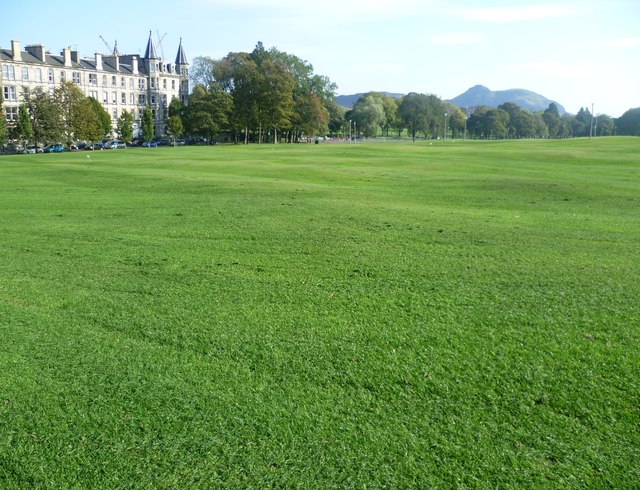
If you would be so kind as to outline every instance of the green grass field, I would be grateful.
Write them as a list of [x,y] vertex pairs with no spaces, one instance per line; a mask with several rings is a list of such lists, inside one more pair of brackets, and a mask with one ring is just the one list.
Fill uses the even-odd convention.
[[343,144],[165,148],[0,157],[0,488],[407,488],[637,488],[640,473],[640,138],[599,138],[594,140]]

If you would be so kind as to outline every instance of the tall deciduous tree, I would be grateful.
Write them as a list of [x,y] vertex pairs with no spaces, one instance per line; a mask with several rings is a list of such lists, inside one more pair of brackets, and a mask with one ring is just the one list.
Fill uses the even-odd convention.
[[[101,140],[105,135],[103,125],[101,119],[92,102],[95,99],[85,98],[80,103],[80,110],[84,124],[77,129],[76,137],[80,140],[95,142]],[[109,128],[110,126],[110,117],[109,119]]]
[[210,141],[224,126],[228,124],[228,118],[233,106],[233,100],[230,94],[223,92],[215,83],[208,88],[199,85],[195,87],[184,110],[184,126],[189,134],[205,137]]
[[384,106],[381,98],[373,94],[366,94],[358,99],[350,114],[351,119],[355,122],[357,130],[356,138],[361,134],[367,137],[376,137],[385,124],[386,120]]
[[68,143],[78,139],[77,134],[81,132],[82,128],[86,123],[85,118],[86,114],[82,112],[81,101],[86,97],[75,83],[67,81],[62,83],[55,89],[54,98],[59,107],[62,119],[65,138]]
[[124,110],[119,118],[118,118],[116,130],[119,136],[123,141],[128,142],[132,141],[133,135],[133,118],[132,114],[128,110]]
[[633,108],[625,112],[621,117],[616,119],[615,126],[615,133],[621,135],[640,136],[640,108]]
[[34,143],[39,144],[50,143],[60,141],[65,135],[62,113],[60,107],[52,97],[39,86],[32,90],[27,87],[23,88],[23,96],[24,102],[28,109],[32,126]]
[[545,123],[548,129],[549,137],[554,138],[560,137],[561,133],[562,123],[558,109],[555,103],[551,103],[547,109],[544,112],[542,116]]
[[169,117],[167,123],[166,128],[168,135],[172,138],[174,146],[175,146],[177,138],[181,136],[184,130],[182,119],[177,115],[173,115]]
[[112,122],[111,117],[98,100],[92,97],[89,97],[88,100],[94,112],[97,116],[100,122],[101,132],[100,136],[95,139],[90,140],[92,141],[97,141],[108,136],[112,130]]
[[401,99],[398,106],[398,116],[401,120],[405,128],[407,128],[411,137],[415,140],[420,131],[426,136],[430,134],[435,135],[439,125],[439,121],[444,118],[444,111],[440,100],[435,95],[427,95],[414,93],[410,93]]
[[3,107],[3,98],[4,97],[0,96],[0,147],[6,144],[8,134],[7,133],[7,123],[5,113]]
[[153,116],[152,112],[149,106],[146,106],[143,111],[141,122],[141,127],[143,138],[146,142],[150,142],[153,138],[155,129],[154,130]]
[[18,118],[17,123],[14,129],[15,138],[19,141],[21,145],[26,145],[31,140],[33,136],[33,132],[29,114],[28,109],[26,105],[23,104],[19,106]]

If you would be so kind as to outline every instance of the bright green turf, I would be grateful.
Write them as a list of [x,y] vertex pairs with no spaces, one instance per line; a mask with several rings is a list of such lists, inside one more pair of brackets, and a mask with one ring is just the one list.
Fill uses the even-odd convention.
[[599,138],[594,140],[343,144],[170,148],[67,154],[0,157],[0,488],[199,488],[226,487],[379,488],[476,487],[632,488],[640,479],[640,138]]

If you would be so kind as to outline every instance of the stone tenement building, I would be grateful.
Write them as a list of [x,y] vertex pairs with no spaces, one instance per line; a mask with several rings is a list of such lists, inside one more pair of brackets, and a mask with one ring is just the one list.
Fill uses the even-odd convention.
[[63,81],[73,81],[84,94],[100,101],[112,118],[113,128],[124,110],[130,111],[134,119],[134,133],[138,130],[143,110],[148,105],[152,110],[157,135],[163,135],[169,104],[174,96],[186,104],[189,88],[187,59],[180,41],[175,63],[167,63],[159,57],[150,33],[144,56],[134,55],[121,55],[116,48],[109,56],[98,53],[91,59],[80,58],[79,53],[68,48],[64,49],[59,56],[51,54],[41,45],[28,45],[21,51],[20,41],[11,41],[11,49],[0,49],[1,84],[4,98],[4,111],[10,125],[17,121],[23,87],[28,87],[32,90],[39,87],[50,93]]

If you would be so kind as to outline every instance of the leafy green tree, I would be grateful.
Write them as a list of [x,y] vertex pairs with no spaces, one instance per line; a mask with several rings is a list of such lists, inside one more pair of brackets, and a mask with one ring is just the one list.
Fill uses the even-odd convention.
[[233,100],[230,94],[220,90],[218,86],[214,84],[208,88],[199,85],[195,87],[189,98],[189,102],[184,109],[184,127],[188,134],[206,137],[210,142],[214,137],[222,128],[228,124],[228,119],[233,107]]
[[258,77],[258,69],[256,64],[250,57],[248,53],[229,53],[226,57],[218,61],[214,67],[215,78],[221,90],[232,97],[233,108],[229,121],[233,131],[244,133],[244,144],[248,143],[249,137],[249,129],[253,127],[257,120],[256,113],[256,85]]
[[590,135],[592,120],[591,114],[589,110],[581,107],[578,113],[573,120],[572,125],[572,132],[574,137],[585,137]]
[[[176,97],[173,97],[169,105],[168,109],[168,113],[169,117],[173,116],[177,116],[182,118],[184,114],[185,107],[181,100]],[[208,85],[201,85],[204,86],[210,86]]]
[[0,96],[0,147],[5,145],[7,140],[8,133],[7,128],[7,123],[5,113],[3,107],[3,98],[4,97]]
[[376,137],[386,121],[384,106],[382,100],[374,94],[366,94],[358,99],[353,108],[350,115],[351,119],[355,122],[357,129],[356,138],[361,134],[367,137]]
[[304,134],[309,135],[317,135],[325,133],[329,127],[327,125],[329,117],[328,111],[323,107],[319,97],[312,93],[305,97],[301,96],[296,99],[294,103],[294,109],[292,118],[293,122],[293,130],[296,138]]
[[427,137],[429,135],[435,136],[438,132],[438,128],[444,124],[444,111],[442,103],[440,99],[434,95],[430,95],[418,94],[413,92],[401,98],[398,107],[398,116],[402,122],[402,124],[408,131],[414,141],[420,131]]
[[155,132],[154,126],[152,110],[149,106],[146,106],[143,111],[141,122],[141,127],[143,138],[146,142],[150,142],[154,137]]
[[29,114],[28,110],[26,105],[23,104],[19,106],[18,118],[17,123],[13,131],[16,139],[24,146],[31,140],[33,136],[33,132]]
[[601,114],[595,117],[594,132],[594,136],[610,136],[614,134],[614,120],[609,116],[605,114]]
[[491,109],[485,113],[485,134],[488,134],[490,139],[499,139],[506,138],[508,134],[509,115],[506,111],[499,109]]
[[628,110],[620,117],[615,120],[615,134],[634,136],[640,136],[640,108],[634,108]]
[[54,98],[59,107],[62,119],[65,137],[67,142],[71,142],[78,139],[77,134],[81,132],[83,127],[86,123],[84,118],[86,115],[82,110],[81,101],[86,97],[74,82],[67,81],[62,83],[54,90]]
[[325,108],[328,114],[328,128],[331,133],[336,134],[340,132],[344,127],[345,121],[345,117],[346,109],[338,104],[333,100],[327,101]]
[[121,115],[118,119],[117,123],[116,130],[119,136],[123,141],[128,142],[132,141],[133,135],[133,123],[134,121],[133,116],[128,110],[124,110]]
[[101,135],[97,138],[90,141],[97,141],[106,137],[111,133],[112,129],[112,122],[111,117],[98,100],[92,97],[89,97],[88,100],[92,107],[93,111],[97,116],[100,122],[101,130]]
[[258,86],[258,94],[256,98],[257,117],[258,121],[259,140],[262,141],[262,134],[265,130],[274,131],[273,142],[278,143],[278,130],[290,127],[293,114],[293,98],[292,93],[294,85],[294,80],[284,65],[275,61],[268,60],[260,65],[259,70],[260,74]]
[[58,142],[65,136],[65,132],[62,112],[59,104],[46,92],[39,86],[32,90],[27,87],[23,87],[23,95],[24,103],[27,107],[30,116],[33,134],[33,139],[36,144],[41,144]]
[[196,86],[199,85],[207,87],[216,82],[215,71],[216,60],[206,56],[201,57],[196,57],[192,59],[189,71],[189,76],[192,86]]
[[166,127],[168,135],[172,138],[174,147],[176,143],[176,139],[182,135],[184,128],[182,123],[182,119],[177,115],[171,115],[168,120]]
[[466,121],[466,114],[458,107],[453,104],[449,103],[443,103],[443,110],[448,113],[447,119],[447,123],[448,129],[451,133],[454,138],[458,137],[462,134],[464,134],[464,130]]
[[554,138],[560,137],[561,133],[562,125],[562,121],[559,112],[555,103],[551,103],[547,109],[544,112],[542,116],[545,123],[548,129],[549,137]]
[[101,140],[104,136],[104,131],[102,122],[95,108],[91,98],[83,98],[80,103],[79,111],[84,124],[77,128],[76,136],[79,140],[83,140],[91,142],[95,142]]

